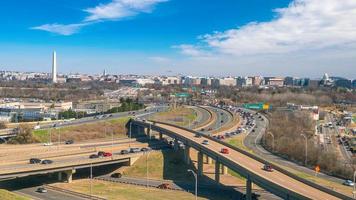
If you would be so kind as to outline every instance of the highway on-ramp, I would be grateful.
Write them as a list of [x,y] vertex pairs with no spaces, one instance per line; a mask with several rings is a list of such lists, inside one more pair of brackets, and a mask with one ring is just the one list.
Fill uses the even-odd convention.
[[[165,124],[155,123],[158,127],[179,135],[179,136],[184,138],[190,142],[195,144],[201,146],[201,148],[207,148],[211,151],[232,162],[237,166],[242,167],[250,173],[263,179],[267,182],[273,183],[280,187],[295,193],[307,199],[315,199],[326,200],[339,199],[339,198],[317,189],[295,179],[290,177],[283,173],[276,170],[272,172],[269,172],[262,170],[264,163],[257,161],[252,158],[233,149],[230,149],[230,154],[221,154],[220,152],[222,148],[226,148],[226,146],[211,139],[204,138],[196,138],[194,132],[174,126]],[[205,140],[209,140],[209,146],[200,145]],[[268,185],[258,185],[268,191]]]

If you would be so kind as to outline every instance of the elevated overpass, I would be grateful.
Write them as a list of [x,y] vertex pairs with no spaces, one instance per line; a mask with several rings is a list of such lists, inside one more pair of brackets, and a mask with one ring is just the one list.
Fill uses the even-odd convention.
[[58,173],[58,179],[62,181],[62,174],[66,175],[67,182],[72,182],[72,176],[76,171],[78,169],[93,167],[114,164],[122,163],[129,166],[133,164],[133,162],[137,160],[143,153],[141,152],[139,153],[134,153],[123,155],[118,154],[114,154],[110,157],[91,159],[86,156],[86,159],[78,159],[74,161],[73,160],[65,162],[55,162],[52,164],[45,165],[41,164],[30,164],[26,166],[22,166],[18,168],[16,167],[5,169],[0,170],[0,180],[4,180],[22,177],[34,175],[47,174],[54,173]]
[[[291,173],[260,158],[226,143],[206,135],[201,134],[201,139],[194,136],[200,133],[188,129],[165,123],[156,122],[138,121],[131,120],[129,123],[137,129],[145,130],[149,137],[152,131],[150,130],[158,132],[161,139],[166,135],[175,139],[175,144],[178,144],[178,141],[182,142],[185,146],[185,160],[188,164],[190,162],[189,153],[191,148],[198,150],[198,175],[203,175],[203,156],[205,155],[215,160],[215,181],[219,184],[220,176],[220,172],[222,165],[240,174],[246,178],[246,193],[247,199],[252,199],[252,183],[256,184],[268,191],[284,199],[318,199],[322,200],[343,199],[352,199],[347,196],[303,179]],[[268,163],[274,166],[275,172],[269,172],[262,170],[263,165]],[[229,155],[220,153],[221,148],[228,148],[230,151]],[[203,145],[201,144],[203,140],[209,140],[209,145]]]

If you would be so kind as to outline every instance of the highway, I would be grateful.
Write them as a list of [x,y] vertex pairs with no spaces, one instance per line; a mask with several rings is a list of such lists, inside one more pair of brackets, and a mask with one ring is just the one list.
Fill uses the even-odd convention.
[[[254,174],[268,182],[274,183],[280,187],[296,193],[305,197],[312,199],[318,199],[322,200],[329,199],[340,199],[327,193],[321,191],[284,174],[276,170],[273,172],[269,172],[262,170],[264,164],[231,148],[229,154],[221,154],[220,151],[222,148],[226,148],[226,146],[211,139],[208,139],[210,145],[206,146],[201,144],[203,140],[208,138],[196,138],[194,132],[188,131],[174,126],[163,124],[157,124],[158,127],[169,131],[176,134],[201,148],[208,148],[212,152],[234,163],[234,165],[241,167],[245,170],[252,174]],[[267,190],[269,189],[267,185],[258,185]]]
[[12,191],[19,194],[23,196],[28,197],[35,200],[84,200],[88,198],[84,198],[69,194],[64,192],[60,192],[55,190],[49,189],[47,187],[47,193],[40,193],[36,192],[36,191],[38,187],[25,187],[27,188],[23,188]]

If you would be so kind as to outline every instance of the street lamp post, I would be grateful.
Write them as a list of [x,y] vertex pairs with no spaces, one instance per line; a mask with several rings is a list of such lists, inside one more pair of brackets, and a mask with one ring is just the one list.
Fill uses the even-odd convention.
[[90,165],[90,198],[92,198],[92,180],[93,176],[92,171],[92,162]]
[[195,181],[195,200],[197,200],[198,189],[197,188],[198,183],[198,179],[197,175],[193,170],[189,169],[187,171],[192,173],[194,175]]
[[353,187],[353,197],[355,200],[355,192],[356,194],[355,187],[355,181],[356,175],[356,171],[354,171],[353,176],[353,184],[354,182]]
[[272,132],[267,132],[268,135],[271,135],[272,139],[272,150],[274,153],[274,136]]
[[149,153],[149,150],[146,154],[146,185],[147,189],[149,186],[149,182],[148,173],[149,175],[148,170],[149,170],[148,165],[148,159],[150,151]]
[[307,141],[308,143],[307,136],[306,135],[302,133],[301,136],[303,136],[305,140],[305,166],[307,166]]
[[131,131],[132,127],[132,123],[130,120],[129,131],[129,147],[131,147]]

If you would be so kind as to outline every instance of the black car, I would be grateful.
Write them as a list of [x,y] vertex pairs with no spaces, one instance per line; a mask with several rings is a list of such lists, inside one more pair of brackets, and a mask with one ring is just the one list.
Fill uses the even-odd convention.
[[120,173],[115,173],[111,174],[111,177],[114,178],[121,178],[122,176],[122,174]]
[[121,152],[119,153],[124,154],[128,154],[130,152],[127,150],[121,150]]
[[41,159],[35,158],[31,158],[29,161],[30,164],[36,164],[41,163]]
[[202,136],[199,134],[195,134],[196,139],[197,138],[201,138]]
[[97,155],[100,157],[104,157],[105,152],[101,151],[99,151]]
[[88,157],[91,159],[99,158],[100,157],[96,154],[92,154]]
[[73,144],[75,142],[72,140],[69,140],[65,141],[65,144]]
[[146,152],[150,150],[150,148],[146,147],[145,147],[141,148],[142,153],[143,152]]
[[47,189],[43,187],[38,187],[40,188],[37,188],[36,192],[41,193],[47,193]]
[[48,164],[52,164],[54,162],[51,160],[43,160],[42,159],[41,164],[46,164],[44,165]]

